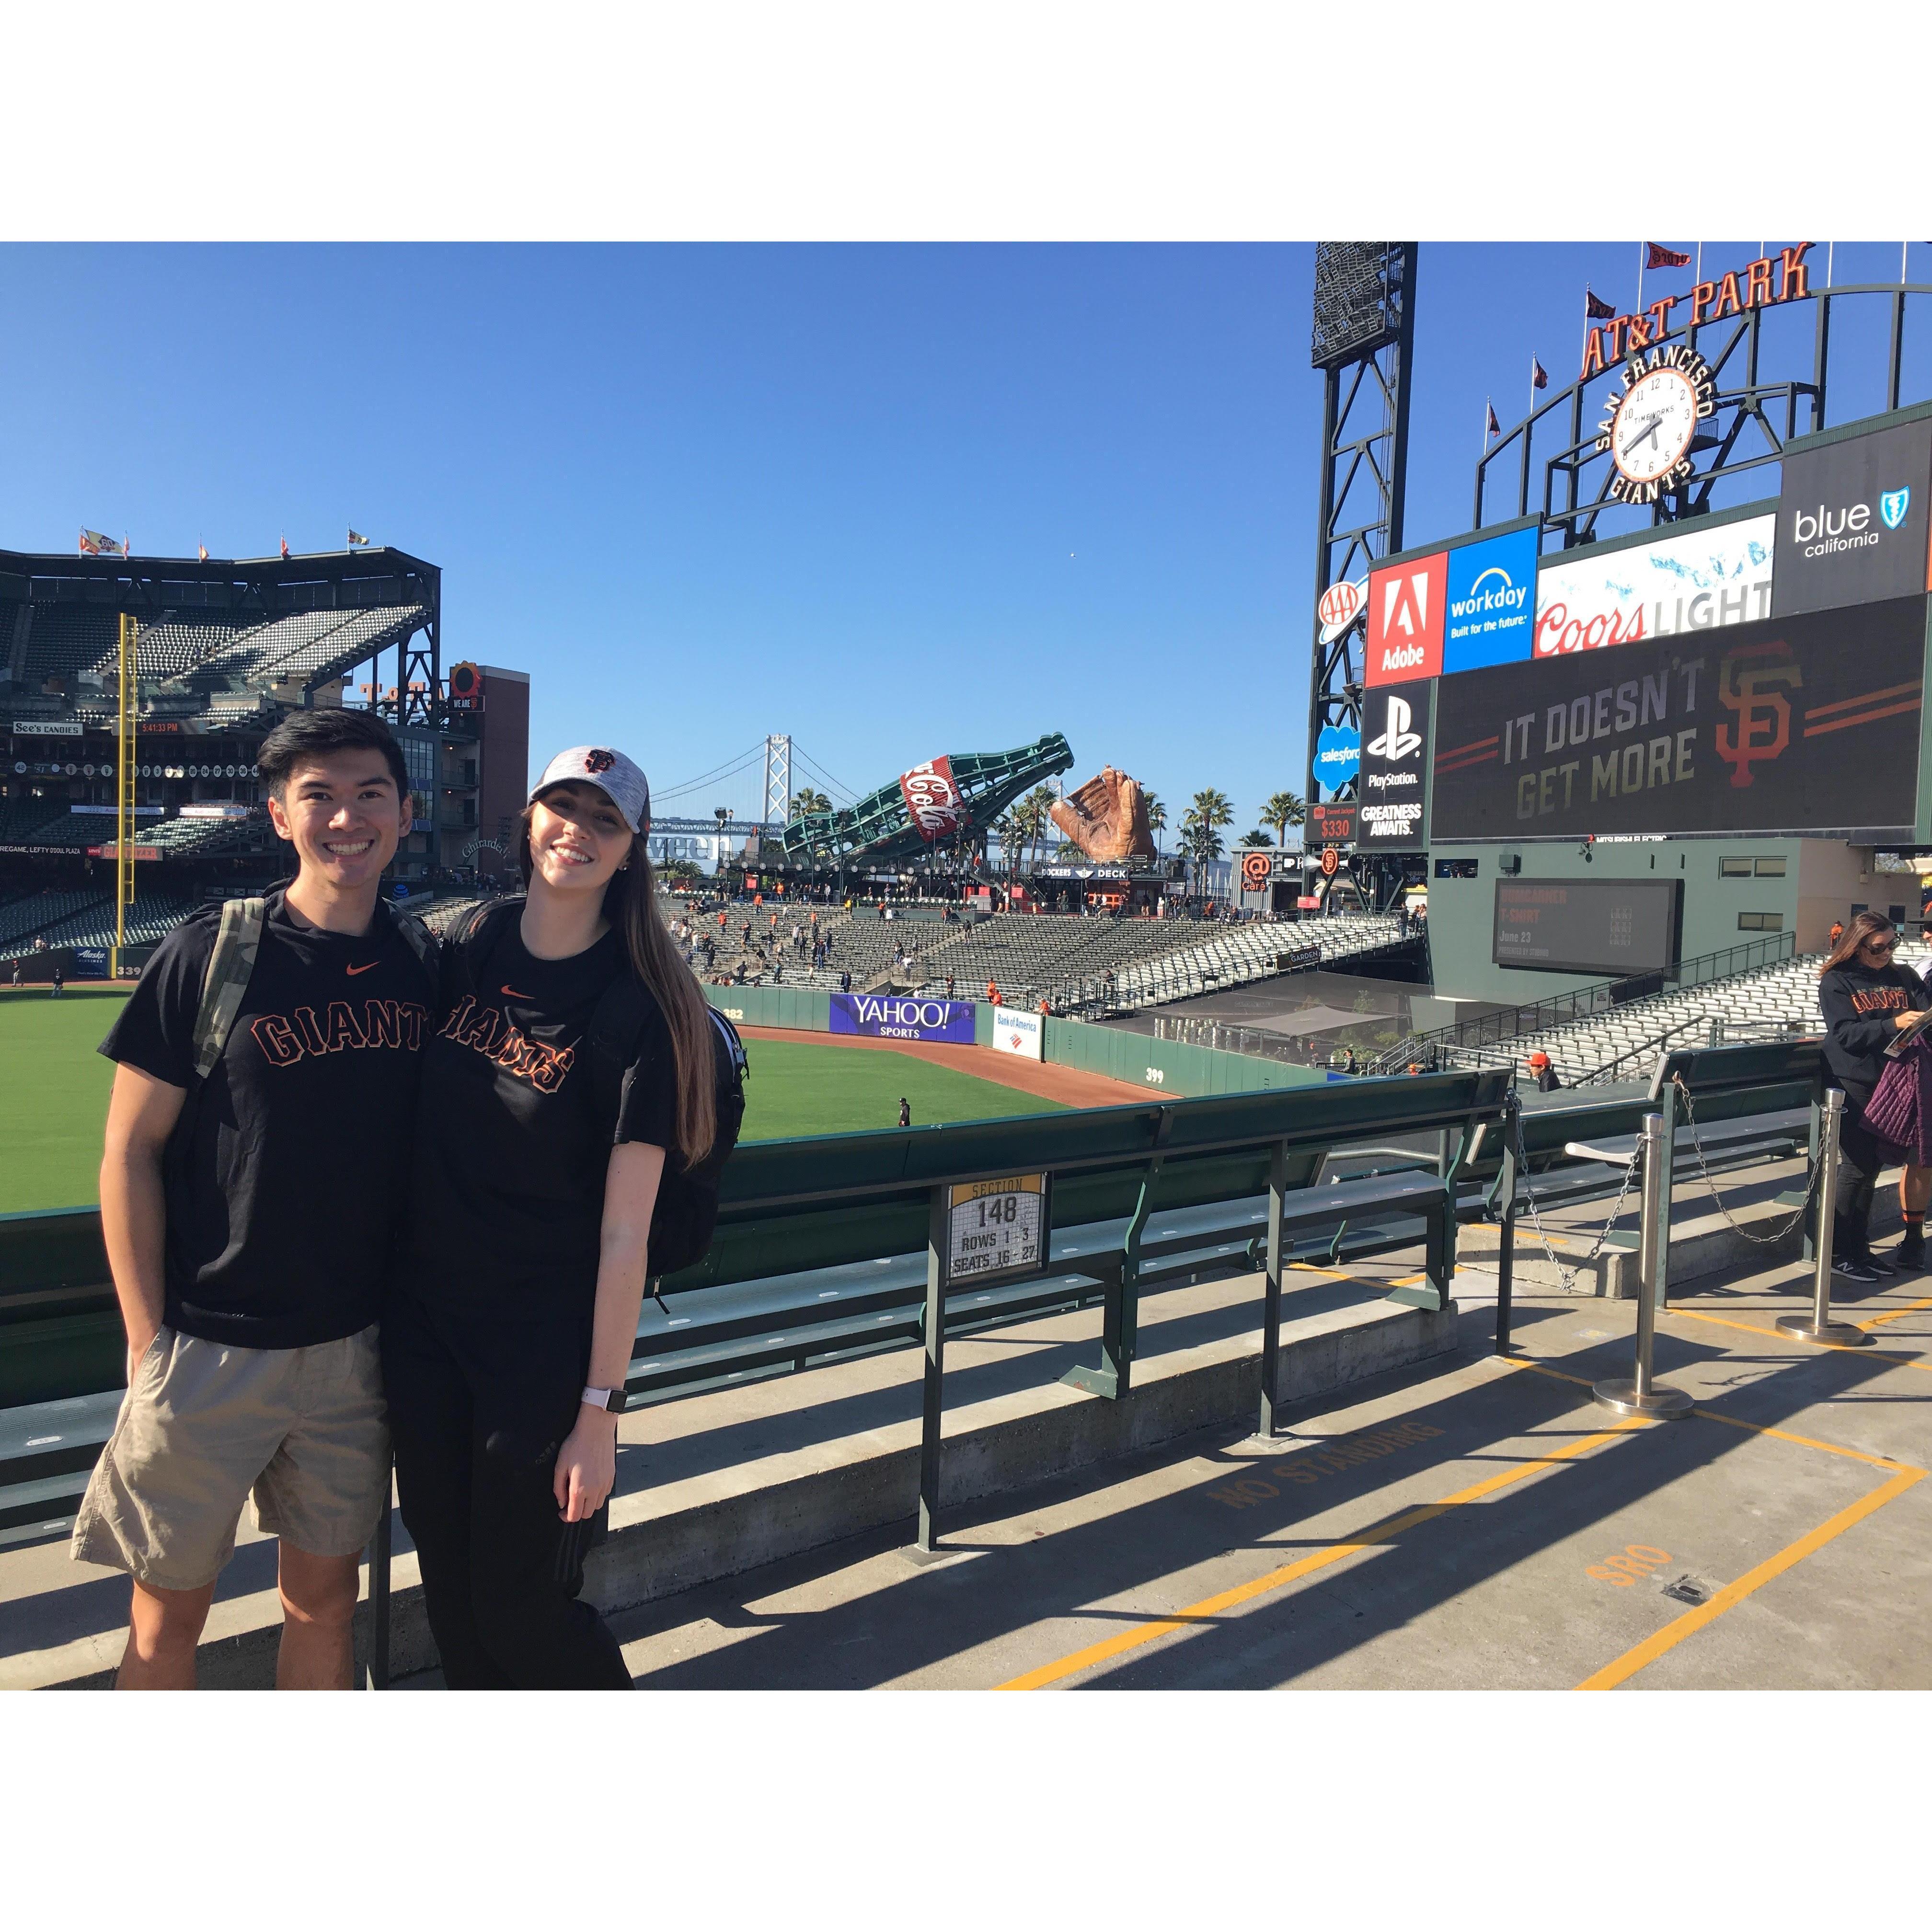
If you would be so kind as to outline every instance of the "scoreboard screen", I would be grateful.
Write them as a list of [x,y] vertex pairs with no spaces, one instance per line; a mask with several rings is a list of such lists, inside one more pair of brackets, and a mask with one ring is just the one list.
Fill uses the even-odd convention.
[[1594,879],[1502,879],[1495,886],[1492,962],[1497,965],[1624,976],[1658,970],[1675,963],[1680,954],[1682,880]]

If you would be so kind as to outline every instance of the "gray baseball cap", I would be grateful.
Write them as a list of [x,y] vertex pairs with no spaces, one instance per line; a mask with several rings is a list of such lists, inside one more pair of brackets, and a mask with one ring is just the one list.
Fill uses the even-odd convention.
[[529,794],[532,801],[548,788],[566,782],[582,782],[597,787],[610,798],[634,835],[646,831],[650,819],[649,784],[642,769],[623,754],[612,748],[584,746],[562,752],[551,760]]

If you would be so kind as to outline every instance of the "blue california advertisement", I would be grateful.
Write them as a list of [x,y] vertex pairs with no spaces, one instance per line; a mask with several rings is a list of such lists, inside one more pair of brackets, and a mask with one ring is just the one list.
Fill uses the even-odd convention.
[[1360,762],[1360,739],[1359,732],[1348,727],[1330,725],[1318,734],[1315,764],[1316,776],[1320,783],[1333,792],[1358,775]]
[[1448,553],[1442,669],[1444,674],[1511,662],[1527,661],[1532,655],[1538,550],[1536,530],[1528,529],[1454,549]]
[[833,1034],[971,1045],[975,1039],[974,1002],[912,996],[833,993],[830,996],[830,1031]]

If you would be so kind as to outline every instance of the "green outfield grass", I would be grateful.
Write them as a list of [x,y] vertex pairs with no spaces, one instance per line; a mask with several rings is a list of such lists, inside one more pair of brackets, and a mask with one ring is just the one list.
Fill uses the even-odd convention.
[[69,992],[57,1000],[41,987],[0,992],[0,1213],[88,1204],[98,1200],[98,1172],[112,1065],[94,1051],[120,1010],[122,995]]
[[751,1066],[744,1139],[773,1139],[896,1127],[899,1097],[909,1100],[914,1125],[1035,1114],[1065,1110],[1060,1103],[902,1053],[755,1038],[746,1042]]
[[[119,1009],[118,996],[70,992],[58,1001],[42,988],[0,993],[0,1213],[88,1204],[96,1202],[102,1132],[113,1067],[94,1051]],[[909,1100],[915,1125],[1061,1112],[1058,1103],[900,1053],[782,1041],[748,1042],[752,1069],[744,1139],[772,1139],[895,1127],[901,1096]]]

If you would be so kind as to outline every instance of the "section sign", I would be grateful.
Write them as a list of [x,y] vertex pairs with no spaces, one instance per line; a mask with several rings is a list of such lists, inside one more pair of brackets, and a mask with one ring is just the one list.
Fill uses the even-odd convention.
[[1526,530],[1455,548],[1448,553],[1442,668],[1445,674],[1530,658],[1538,565],[1537,532]]
[[1932,497],[1932,421],[1921,421],[1874,432],[1808,452],[1801,442],[1785,454],[1778,518],[1778,586],[1772,608],[1778,616],[1837,608],[1928,590],[1928,497]]
[[1362,777],[1358,788],[1358,846],[1365,849],[1420,850],[1425,842],[1424,818],[1426,763],[1432,685],[1427,680],[1381,689],[1365,696],[1364,710],[1370,735],[1364,751]]
[[1440,675],[1442,666],[1448,559],[1447,552],[1370,572],[1366,643],[1366,683],[1371,687]]
[[1927,609],[1924,595],[1842,611],[1729,627],[1700,641],[1675,638],[1628,644],[1608,658],[1586,653],[1522,670],[1502,666],[1444,681],[1438,691],[1430,817],[1433,841],[1754,832],[1903,832],[1915,823]]
[[1539,659],[1575,654],[1616,645],[1767,619],[1772,614],[1775,515],[1766,515],[1594,556],[1589,548],[1573,558],[1543,563],[1538,580],[1533,655]]

